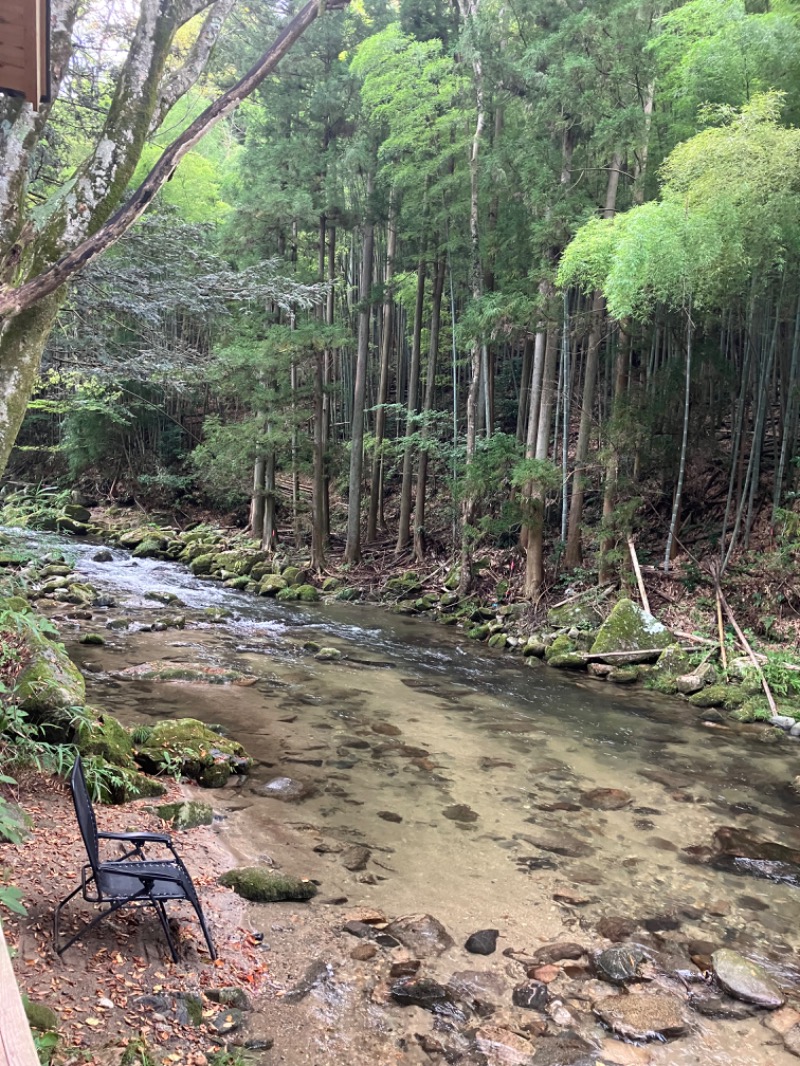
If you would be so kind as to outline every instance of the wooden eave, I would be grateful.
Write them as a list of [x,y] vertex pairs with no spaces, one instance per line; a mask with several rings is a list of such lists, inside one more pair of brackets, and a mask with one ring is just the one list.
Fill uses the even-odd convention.
[[49,51],[50,0],[0,0],[0,92],[12,95],[21,95],[36,107],[50,99],[50,74]]

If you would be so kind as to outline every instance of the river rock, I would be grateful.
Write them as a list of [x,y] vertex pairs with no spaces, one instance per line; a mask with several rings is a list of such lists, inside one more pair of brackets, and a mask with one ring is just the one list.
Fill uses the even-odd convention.
[[638,926],[637,922],[629,918],[617,916],[607,916],[600,919],[596,925],[596,931],[602,937],[617,943],[621,943],[629,939]]
[[533,1057],[531,1061],[531,1066],[595,1066],[596,1060],[596,1049],[574,1031],[568,1031],[542,1040],[538,1043]]
[[448,982],[448,986],[451,990],[455,999],[469,1006],[472,1011],[483,1017],[495,1013],[495,1006],[505,994],[507,986],[502,974],[490,971],[467,970],[454,972]]
[[416,1005],[437,1014],[456,1015],[458,1011],[449,989],[437,982],[429,978],[406,977],[398,979],[391,984],[390,991],[392,998],[402,1006]]
[[615,666],[620,666],[630,662],[642,661],[641,654],[653,650],[651,657],[655,661],[663,649],[674,643],[675,639],[668,629],[659,622],[648,612],[639,607],[629,599],[621,599],[614,607],[607,619],[600,628],[591,649],[591,655],[598,655],[619,652],[640,653],[631,657],[616,655],[612,661]]
[[258,789],[260,794],[286,802],[296,802],[304,799],[313,793],[313,788],[310,784],[285,776],[281,776],[272,779]]
[[309,880],[278,873],[271,869],[262,867],[245,867],[227,871],[218,878],[218,883],[233,890],[241,897],[251,902],[262,903],[286,900],[305,901],[311,899],[317,892],[316,885]]
[[639,978],[640,969],[649,959],[647,952],[638,945],[629,943],[618,947],[609,948],[591,957],[596,972],[601,979],[617,984],[621,984]]
[[687,696],[695,694],[703,689],[704,683],[703,679],[693,672],[675,677],[675,685],[678,692]]
[[208,999],[225,1007],[234,1007],[239,1010],[244,1011],[250,1011],[254,1008],[249,995],[244,989],[234,986],[222,986],[217,988],[210,988],[205,991],[205,994]]
[[800,851],[777,842],[762,840],[745,830],[734,827],[720,827],[715,831],[713,848],[709,853],[707,849],[691,849],[689,854],[697,854],[701,861],[706,861],[719,868],[796,886],[800,884]]
[[92,561],[100,563],[113,562],[113,555],[108,549],[102,549],[91,556]]
[[214,817],[213,809],[206,804],[198,802],[177,802],[156,807],[156,812],[161,819],[168,822],[174,828],[178,830],[185,830],[212,824]]
[[728,1020],[739,1020],[751,1016],[757,1009],[752,1005],[723,994],[716,994],[712,991],[703,990],[692,994],[689,1001],[691,1008],[704,1017]]
[[44,635],[32,634],[26,640],[30,660],[17,677],[15,688],[15,697],[21,709],[38,720],[38,716],[44,715],[70,707],[85,705],[85,682],[80,670],[72,663],[62,645],[49,641]]
[[476,932],[470,935],[464,945],[465,950],[472,954],[489,955],[495,952],[497,940],[500,932],[496,929],[484,929]]
[[483,1026],[475,1031],[475,1046],[485,1058],[488,1066],[525,1066],[530,1063],[532,1053],[534,1049],[532,1044],[521,1036],[509,1030],[496,1026]]
[[577,960],[586,954],[586,949],[577,943],[567,942],[560,942],[543,946],[535,950],[532,955],[532,961],[538,965],[546,965],[565,960]]
[[445,928],[437,919],[427,914],[412,914],[398,917],[386,927],[386,932],[397,939],[405,947],[415,955],[422,958],[434,955],[439,955],[453,946],[454,941]]
[[607,997],[594,1003],[593,1009],[598,1018],[614,1032],[625,1039],[637,1041],[662,1040],[681,1036],[687,1031],[688,1025],[683,1003],[677,997],[662,993],[654,993]]
[[520,834],[519,838],[542,850],[570,858],[587,857],[594,854],[594,849],[577,838],[565,833],[557,833],[543,830],[534,834],[529,833],[524,835]]
[[719,949],[712,954],[712,964],[715,975],[720,985],[734,997],[767,1009],[776,1009],[784,1005],[785,997],[763,967],[729,949]]
[[621,789],[613,788],[597,788],[581,794],[579,798],[582,806],[597,810],[619,810],[629,805],[632,800],[631,794]]
[[348,870],[352,872],[359,872],[365,869],[371,857],[371,852],[369,848],[359,845],[352,845],[345,850],[342,854],[342,865]]
[[455,804],[443,810],[444,817],[454,821],[465,823],[477,822],[478,814],[465,804]]
[[603,617],[599,610],[592,603],[585,600],[574,600],[550,609],[547,614],[548,625],[555,629],[568,629],[574,627],[581,629],[595,629],[602,623]]
[[545,983],[535,980],[528,980],[514,987],[512,995],[512,1001],[514,1005],[522,1008],[543,1011],[550,998],[548,989]]

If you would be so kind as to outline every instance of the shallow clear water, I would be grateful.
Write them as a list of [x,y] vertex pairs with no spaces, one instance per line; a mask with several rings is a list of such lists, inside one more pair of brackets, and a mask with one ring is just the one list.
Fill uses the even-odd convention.
[[[710,843],[715,828],[730,824],[799,849],[798,808],[785,786],[795,776],[798,750],[790,741],[770,745],[759,727],[728,729],[703,726],[692,707],[677,701],[564,674],[477,646],[457,631],[373,609],[344,605],[296,608],[226,590],[173,564],[135,559],[115,549],[113,563],[94,563],[96,547],[49,538],[69,555],[85,579],[118,602],[81,626],[95,630],[121,614],[143,623],[175,611],[145,598],[145,591],[174,592],[186,606],[188,629],[156,633],[104,630],[104,648],[70,643],[70,619],[61,621],[63,635],[87,674],[89,699],[131,724],[146,719],[189,715],[222,724],[257,760],[253,775],[241,786],[214,795],[228,815],[230,842],[244,857],[258,857],[274,848],[275,825],[291,823],[315,842],[362,843],[373,852],[365,872],[346,872],[335,850],[317,855],[311,875],[322,881],[323,893],[380,908],[388,913],[429,912],[445,923],[459,945],[476,928],[499,927],[505,946],[528,950],[554,939],[601,944],[594,925],[603,917],[679,916],[680,928],[655,934],[665,948],[694,938],[736,948],[765,962],[790,990],[795,986],[798,942],[797,888],[692,864],[683,848]],[[677,1065],[794,1062],[759,1019],[730,1022],[701,1020],[692,1036],[652,1051],[652,1061]],[[119,676],[128,666],[157,661],[226,665],[254,675],[248,687],[152,683]],[[292,805],[261,794],[262,785],[281,775],[308,785],[308,797]],[[596,788],[624,788],[633,800],[622,810],[595,810],[585,794]],[[343,660],[319,663],[302,646],[308,640],[340,649]],[[203,624],[200,612],[211,604],[233,612],[223,625]],[[462,804],[477,817],[454,821],[443,812]]]

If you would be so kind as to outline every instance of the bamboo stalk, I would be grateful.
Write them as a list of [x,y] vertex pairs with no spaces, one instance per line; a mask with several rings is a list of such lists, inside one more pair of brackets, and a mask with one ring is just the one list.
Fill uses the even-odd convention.
[[718,588],[718,594],[729,620],[735,631],[737,636],[758,674],[768,703],[773,716],[777,716],[778,712],[776,704],[760,664],[750,645],[739,626],[721,590]]
[[718,583],[715,590],[716,594],[716,609],[719,640],[720,655],[723,667],[727,671],[727,658],[724,640],[724,632],[722,614],[721,594]]
[[627,542],[638,586],[643,608],[648,614],[652,614],[649,601],[643,580],[634,543],[631,535],[627,536]]

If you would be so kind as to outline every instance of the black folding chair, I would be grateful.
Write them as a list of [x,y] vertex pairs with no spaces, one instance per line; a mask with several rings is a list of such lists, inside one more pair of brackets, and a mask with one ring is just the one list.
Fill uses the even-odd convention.
[[[177,853],[168,835],[144,832],[122,833],[98,832],[93,806],[87,788],[81,760],[78,755],[70,777],[70,787],[79,825],[89,860],[82,870],[81,884],[58,904],[54,916],[54,947],[59,956],[104,918],[129,904],[150,905],[155,909],[167,940],[173,960],[178,961],[177,951],[170,932],[165,907],[166,901],[185,900],[192,905],[198,918],[212,960],[216,960],[216,952],[190,875]],[[106,909],[85,925],[64,944],[60,943],[59,923],[62,908],[79,893],[89,903],[106,905]],[[116,841],[133,846],[116,860],[100,861],[99,844],[101,840]],[[171,851],[173,860],[153,861],[144,856],[144,847],[150,844],[162,845]]]

